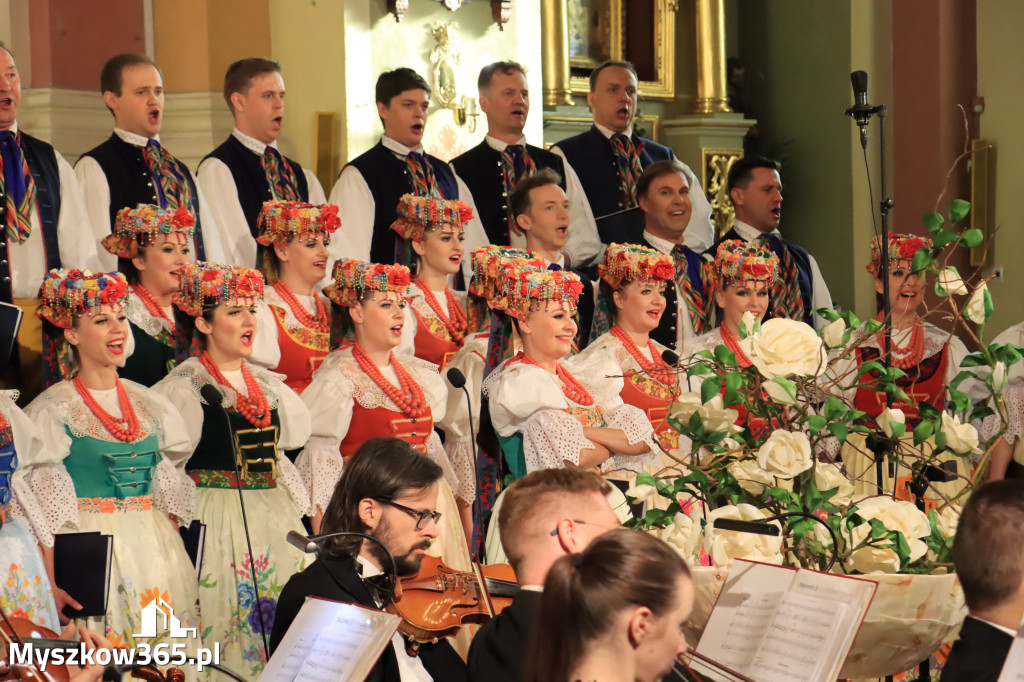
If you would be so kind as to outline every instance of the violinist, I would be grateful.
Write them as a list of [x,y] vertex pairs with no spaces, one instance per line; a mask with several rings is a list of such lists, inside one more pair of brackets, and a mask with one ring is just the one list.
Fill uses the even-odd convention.
[[[438,535],[438,495],[443,475],[441,468],[429,459],[415,452],[407,442],[396,438],[374,438],[364,442],[347,462],[324,514],[322,530],[324,534],[346,531],[366,533],[382,541],[394,557],[398,573],[403,576],[416,574],[427,548]],[[345,537],[325,540],[319,558],[302,572],[292,576],[281,593],[270,642],[272,652],[279,644],[307,597],[312,596],[381,609],[381,592],[370,579],[381,574],[388,561],[379,545],[367,540]],[[395,633],[392,646],[386,649],[366,679],[370,682],[400,682],[438,680],[457,682],[467,679],[465,665],[447,639],[421,646],[416,657],[408,653],[403,635]]]
[[497,520],[504,549],[521,585],[510,606],[483,625],[473,639],[468,658],[470,679],[481,682],[522,682],[527,658],[527,647],[534,629],[544,583],[551,566],[563,555],[581,553],[594,539],[621,524],[606,497],[611,491],[611,483],[591,471],[565,468],[552,468],[535,471],[516,481],[505,492]]

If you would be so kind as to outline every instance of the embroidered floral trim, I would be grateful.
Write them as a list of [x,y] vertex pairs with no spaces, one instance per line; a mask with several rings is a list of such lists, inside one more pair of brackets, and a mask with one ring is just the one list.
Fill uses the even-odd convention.
[[156,339],[169,347],[174,347],[174,336],[171,327],[171,321],[152,315],[135,292],[130,290],[123,310],[128,320],[146,334]]
[[[186,377],[190,380],[198,397],[202,385],[209,384],[218,386],[217,382],[202,365],[197,357],[193,357],[174,368],[170,375]],[[278,409],[279,398],[270,381],[273,373],[265,368],[246,362],[247,366],[266,398],[270,409]],[[236,409],[236,399],[235,392],[220,386],[223,399],[223,405],[225,409]]]
[[287,310],[274,305],[268,305],[280,326],[292,341],[306,348],[325,353],[329,351],[329,334],[311,329],[302,325],[290,326],[288,317],[294,320],[294,316]]
[[[189,477],[194,481],[197,487],[206,488],[240,488],[238,478],[233,471],[215,470],[203,470],[188,471]],[[270,489],[276,487],[276,480],[271,472],[251,472],[243,474],[242,489]]]
[[[362,408],[373,409],[384,407],[393,411],[400,411],[398,407],[359,367],[350,354],[331,353],[321,367],[321,372],[336,371],[350,384],[352,397]],[[397,358],[413,380],[426,390],[426,378],[431,373],[437,374],[437,366],[421,359],[403,355]],[[429,403],[430,397],[428,393],[427,398]]]
[[0,505],[0,524],[3,524],[12,519],[12,503],[8,503],[4,505]]
[[[56,405],[62,421],[75,437],[87,437],[110,442],[118,442],[86,405],[71,381],[63,381],[51,387],[40,396],[39,400]],[[151,410],[151,404],[145,393],[146,389],[123,379],[122,383],[134,410],[140,426],[139,437],[133,442],[140,442],[152,434],[156,434],[158,442],[163,443],[164,439],[160,423]]]
[[603,427],[605,424],[603,413],[600,407],[596,405],[585,407],[570,403],[565,412],[579,421],[585,427]]
[[79,512],[88,513],[98,513],[102,514],[128,512],[147,511],[153,509],[152,495],[144,495],[124,498],[109,497],[77,498]]

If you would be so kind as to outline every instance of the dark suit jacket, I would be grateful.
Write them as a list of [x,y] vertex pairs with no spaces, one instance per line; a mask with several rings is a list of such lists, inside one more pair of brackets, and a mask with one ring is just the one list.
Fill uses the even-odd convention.
[[[278,604],[270,641],[271,653],[275,650],[307,597],[311,596],[376,608],[369,590],[355,570],[355,562],[351,559],[319,558],[302,572],[294,575],[289,579],[282,592]],[[465,664],[445,638],[436,644],[423,646],[420,651],[423,664],[434,680],[460,682],[467,680]],[[401,682],[394,646],[387,646],[367,678],[367,682]]]
[[996,682],[1000,675],[1004,661],[1009,651],[1013,638],[1008,634],[978,619],[968,616],[963,623],[958,640],[954,643],[941,675],[940,682]]

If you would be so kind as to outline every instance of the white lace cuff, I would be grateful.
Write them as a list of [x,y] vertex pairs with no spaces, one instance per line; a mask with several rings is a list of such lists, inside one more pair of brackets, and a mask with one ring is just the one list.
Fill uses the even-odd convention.
[[297,457],[295,464],[310,499],[311,511],[310,515],[316,515],[317,509],[325,511],[332,496],[343,469],[343,459],[337,447],[330,447],[323,439],[313,438]]
[[459,483],[459,487],[453,490],[457,498],[471,504],[476,500],[476,493],[475,450],[472,440],[468,438],[458,440],[452,439],[446,440],[444,447]]
[[648,444],[649,450],[646,454],[638,456],[625,456],[615,455],[602,464],[602,471],[627,470],[636,473],[644,472],[646,466],[657,466],[661,460],[661,450],[659,445],[655,442],[653,428],[650,421],[644,412],[635,406],[624,404],[604,412],[605,427],[619,429],[625,433],[629,446],[642,442]]
[[77,497],[72,479],[62,464],[37,465],[26,472],[26,479],[45,517],[44,521],[46,529],[50,534],[55,534],[67,526],[77,529],[79,518]]
[[168,516],[174,516],[180,526],[187,527],[191,522],[195,508],[196,490],[194,482],[186,475],[184,471],[175,467],[168,459],[161,457],[155,469],[152,491],[154,506],[162,513]]
[[24,477],[16,474],[11,483],[13,493],[11,517],[21,519],[26,527],[38,543],[48,547],[53,547],[53,531],[48,527],[46,514],[38,502],[35,495]]
[[444,478],[452,491],[458,490],[459,480],[437,433],[433,432],[429,437],[426,444],[426,456],[436,463],[442,469]]
[[291,497],[300,514],[304,516],[310,514],[310,498],[305,488],[301,474],[286,454],[282,450],[277,463],[277,483],[285,488]]
[[537,470],[551,468],[563,468],[565,460],[578,466],[581,450],[597,447],[586,438],[580,421],[563,411],[547,409],[536,412],[522,424],[521,429],[524,438],[523,443],[526,468],[528,473]]

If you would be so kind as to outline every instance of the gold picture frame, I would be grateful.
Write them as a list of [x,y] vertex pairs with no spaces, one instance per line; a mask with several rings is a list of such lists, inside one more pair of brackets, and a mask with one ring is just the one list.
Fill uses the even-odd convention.
[[565,0],[567,8],[568,30],[568,41],[565,48],[569,56],[571,92],[575,95],[588,94],[590,71],[607,59],[630,61],[636,66],[639,77],[639,93],[641,99],[673,99],[675,95],[675,13],[678,8],[677,0]]

